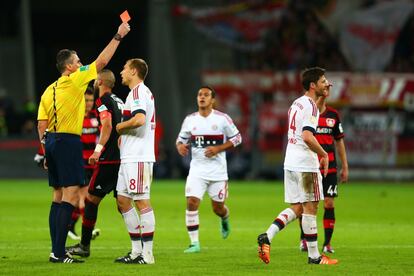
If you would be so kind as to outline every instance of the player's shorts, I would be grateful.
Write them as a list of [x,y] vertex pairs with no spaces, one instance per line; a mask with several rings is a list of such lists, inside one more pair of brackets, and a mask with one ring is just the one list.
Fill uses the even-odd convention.
[[48,133],[45,146],[47,164],[48,170],[49,186],[58,187],[79,186],[84,183],[84,170],[82,152],[82,144],[79,135],[64,133]]
[[284,172],[285,203],[299,203],[319,201],[324,199],[323,195],[322,184],[322,176],[320,172],[298,172],[286,170]]
[[338,195],[338,190],[337,192],[338,187],[337,174],[335,173],[331,173],[325,177],[324,176],[322,181],[323,185],[323,192],[325,197],[337,197]]
[[88,186],[93,174],[94,170],[93,168],[85,168],[85,173],[84,184],[83,182],[81,186]]
[[119,171],[116,189],[118,194],[135,200],[139,200],[150,199],[150,192],[151,184],[153,176],[153,162],[137,162],[133,163],[121,163]]
[[208,192],[209,196],[213,201],[220,202],[224,202],[228,195],[228,184],[227,180],[215,181],[211,181],[203,179],[199,177],[188,175],[185,188],[185,197],[194,197],[199,198],[201,201],[206,191]]
[[92,177],[90,181],[88,190],[89,194],[102,198],[106,196],[109,192],[114,192],[114,196],[116,196],[116,189],[119,169],[120,167],[120,163],[106,164],[102,164],[98,163],[95,168]]

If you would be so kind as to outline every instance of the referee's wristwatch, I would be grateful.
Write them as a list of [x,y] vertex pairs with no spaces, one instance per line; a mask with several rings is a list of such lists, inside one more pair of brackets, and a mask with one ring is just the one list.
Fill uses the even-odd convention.
[[122,41],[122,36],[118,33],[116,33],[113,38],[114,39],[118,41]]

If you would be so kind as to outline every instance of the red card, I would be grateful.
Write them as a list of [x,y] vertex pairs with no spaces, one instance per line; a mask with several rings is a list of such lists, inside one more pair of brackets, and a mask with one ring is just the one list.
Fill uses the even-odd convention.
[[131,18],[127,10],[125,10],[121,15],[120,13],[120,17],[122,21],[123,23],[124,21],[124,23],[129,21]]

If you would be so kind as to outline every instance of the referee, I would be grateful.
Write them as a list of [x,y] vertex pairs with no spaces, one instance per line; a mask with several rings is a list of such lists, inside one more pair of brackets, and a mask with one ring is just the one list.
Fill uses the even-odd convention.
[[82,154],[82,144],[80,138],[85,110],[85,102],[84,93],[89,82],[97,78],[97,73],[105,67],[112,57],[124,36],[130,31],[129,23],[122,23],[114,37],[93,63],[83,66],[76,52],[72,50],[64,49],[59,51],[56,58],[58,71],[61,73],[61,77],[47,88],[42,95],[38,112],[38,131],[40,140],[45,144],[46,161],[45,166],[48,170],[49,186],[53,187],[53,198],[49,216],[49,226],[52,245],[52,251],[49,257],[49,261],[55,263],[78,263],[83,261],[76,259],[65,253],[65,245],[72,212],[79,202],[79,189],[84,180],[84,174]]

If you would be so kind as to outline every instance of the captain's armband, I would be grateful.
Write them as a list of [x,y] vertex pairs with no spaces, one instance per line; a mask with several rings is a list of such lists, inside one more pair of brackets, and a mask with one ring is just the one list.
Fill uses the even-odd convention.
[[179,145],[180,143],[183,144],[187,144],[189,139],[187,138],[183,138],[185,137],[178,136],[176,140],[176,145]]
[[236,147],[242,143],[242,137],[240,133],[238,133],[238,134],[230,138],[229,137],[229,141],[231,141],[234,147]]

